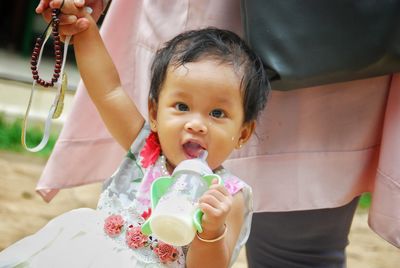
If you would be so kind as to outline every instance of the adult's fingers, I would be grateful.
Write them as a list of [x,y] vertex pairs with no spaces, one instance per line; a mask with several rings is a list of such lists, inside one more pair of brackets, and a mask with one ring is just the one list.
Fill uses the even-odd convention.
[[[72,15],[60,14],[60,18],[59,16],[60,22],[60,26],[65,25],[73,24],[77,23],[78,19],[75,15]],[[44,20],[48,23],[50,22],[51,18],[51,13],[52,13],[50,8],[47,8],[42,14]]]
[[81,6],[76,6],[74,1],[70,0],[60,0],[54,0],[50,2],[49,7],[52,9],[61,8],[61,12],[64,14],[72,14],[78,17],[82,17],[86,14],[85,13],[84,9],[81,8]]
[[85,6],[86,1],[84,0],[74,0],[74,2],[75,6],[80,8]]
[[[65,10],[63,6],[63,13],[61,13],[59,17],[60,21],[60,25],[72,24],[77,22],[77,17],[82,17],[85,13],[86,12],[82,9],[78,9],[70,4],[66,4]],[[58,8],[59,8],[58,3],[59,2],[56,2],[55,7],[52,6],[48,8],[42,12],[41,13],[44,19],[48,24],[52,18],[52,8]],[[53,0],[56,1],[58,0]],[[73,15],[70,14],[72,13]]]
[[48,9],[50,0],[40,0],[39,4],[38,5],[35,10],[37,14],[41,14],[42,13],[47,9]]
[[48,23],[49,23],[52,17],[52,12],[50,8],[48,8],[42,12],[41,13],[44,20]]
[[70,0],[53,0],[49,5],[52,9],[56,8],[60,8],[62,5],[63,9],[65,6],[69,6],[74,5],[74,2]]

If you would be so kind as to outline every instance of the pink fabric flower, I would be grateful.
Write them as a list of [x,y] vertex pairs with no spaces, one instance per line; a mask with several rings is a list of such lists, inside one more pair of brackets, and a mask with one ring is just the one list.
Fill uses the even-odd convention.
[[142,247],[146,245],[148,241],[148,237],[141,232],[141,227],[139,226],[131,226],[126,233],[126,242],[129,247],[133,249],[141,248]]
[[118,236],[121,232],[124,225],[124,221],[121,215],[111,215],[105,219],[104,229],[105,233],[111,237],[113,237]]
[[151,132],[149,136],[147,138],[145,142],[145,144],[140,154],[142,158],[141,165],[145,168],[155,163],[161,152],[161,149],[157,133],[153,132]]
[[176,248],[170,245],[163,242],[159,241],[157,245],[153,250],[156,255],[157,255],[162,263],[172,262],[176,260],[178,257],[178,252]]

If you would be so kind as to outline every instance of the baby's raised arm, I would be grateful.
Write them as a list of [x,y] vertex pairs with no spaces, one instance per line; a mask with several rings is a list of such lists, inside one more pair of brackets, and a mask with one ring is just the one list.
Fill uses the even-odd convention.
[[115,66],[102,40],[95,22],[88,13],[84,16],[89,20],[90,24],[88,29],[78,34],[74,35],[74,50],[80,74],[90,96],[101,116],[107,128],[119,144],[128,149],[144,124],[144,119],[133,102],[121,86],[120,79]]

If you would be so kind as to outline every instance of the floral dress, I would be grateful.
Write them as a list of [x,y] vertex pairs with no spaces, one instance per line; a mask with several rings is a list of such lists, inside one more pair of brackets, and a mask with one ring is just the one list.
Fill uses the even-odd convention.
[[[165,165],[165,158],[154,151],[151,147],[152,142],[149,135],[150,131],[146,124],[128,152],[120,167],[104,185],[96,210],[87,208],[76,209],[65,213],[53,219],[44,227],[36,233],[17,242],[4,250],[0,254],[0,267],[147,267],[185,267],[185,257],[188,247],[174,247],[159,240],[154,235],[146,236],[141,231],[141,226],[151,213],[150,204],[150,186],[157,177],[169,175]],[[251,189],[245,183],[222,168],[215,171],[223,180],[226,188],[233,195],[240,191],[244,194],[245,206],[244,222],[231,260],[231,264],[235,261],[249,234],[252,210],[252,200]]]

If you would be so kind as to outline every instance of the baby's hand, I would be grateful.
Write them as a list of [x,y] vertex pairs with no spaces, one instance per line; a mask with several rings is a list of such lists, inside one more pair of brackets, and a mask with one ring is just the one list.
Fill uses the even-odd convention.
[[202,220],[202,226],[204,231],[201,236],[206,239],[210,239],[220,236],[224,231],[226,218],[230,211],[232,206],[233,199],[232,197],[224,186],[218,184],[217,180],[214,180],[211,186],[203,195],[199,200],[199,206],[200,210],[204,213]]

